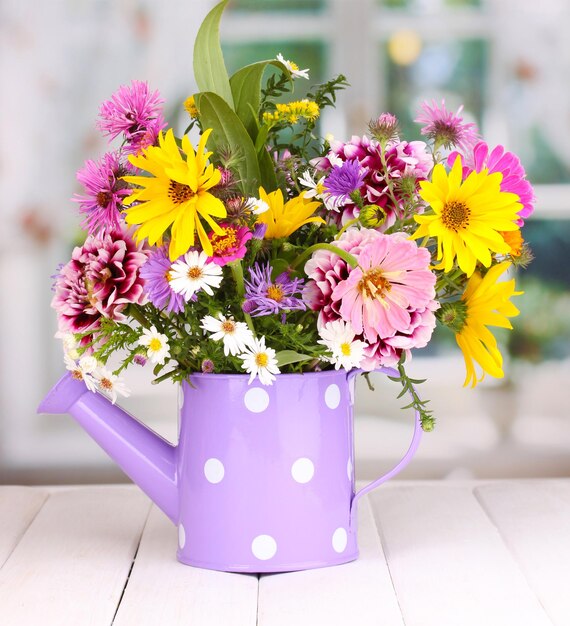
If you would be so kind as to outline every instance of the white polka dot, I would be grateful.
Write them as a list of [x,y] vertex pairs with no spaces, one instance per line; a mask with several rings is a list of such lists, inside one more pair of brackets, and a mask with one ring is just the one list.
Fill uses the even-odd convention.
[[269,404],[269,395],[264,389],[256,387],[248,390],[244,397],[244,402],[247,409],[254,413],[260,413],[266,410]]
[[349,458],[347,462],[347,475],[350,482],[352,479],[352,462],[350,458]]
[[179,545],[180,549],[183,549],[185,545],[186,541],[185,530],[182,524],[180,524],[178,529],[178,533]]
[[252,540],[251,548],[253,555],[260,560],[267,560],[272,558],[275,554],[277,550],[277,544],[274,538],[268,535],[259,535]]
[[299,483],[303,484],[309,482],[312,478],[314,474],[314,464],[310,459],[306,458],[298,458],[293,464],[291,468],[291,473],[294,480]]
[[215,458],[209,458],[204,465],[204,474],[206,478],[210,483],[215,484],[221,482],[224,477],[225,471],[224,465],[219,459]]
[[331,409],[335,409],[339,406],[341,397],[340,390],[337,384],[332,384],[327,387],[325,394],[325,402],[327,406]]
[[332,538],[332,546],[336,553],[342,553],[345,549],[347,545],[347,533],[345,529],[339,526],[334,532]]

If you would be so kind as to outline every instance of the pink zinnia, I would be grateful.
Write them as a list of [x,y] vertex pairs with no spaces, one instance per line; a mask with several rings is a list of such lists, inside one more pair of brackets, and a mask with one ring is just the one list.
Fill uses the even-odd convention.
[[162,113],[162,105],[164,101],[160,96],[158,91],[151,92],[146,82],[133,80],[129,86],[122,86],[112,95],[111,99],[104,102],[100,108],[98,126],[102,132],[112,139],[122,134],[127,143],[125,147],[125,152],[137,152],[153,144],[158,136],[159,132],[166,127]]
[[429,270],[430,258],[429,251],[404,238],[401,234],[385,235],[375,230],[349,228],[335,244],[356,256],[359,265],[354,269],[332,252],[318,250],[304,268],[310,279],[304,290],[304,298],[311,309],[319,311],[318,326],[339,318],[349,322],[358,338],[366,343],[364,369],[372,369],[380,365],[394,365],[404,352],[427,345],[436,323],[434,312],[439,306],[435,298],[435,275]]
[[52,307],[57,311],[60,330],[76,333],[96,330],[99,326],[101,317],[117,320],[123,320],[124,316],[122,312],[129,303],[141,304],[146,300],[139,271],[147,257],[126,233],[119,231],[98,236],[88,236],[83,246],[74,248],[71,260],[62,267],[56,278],[54,288],[55,294],[52,300]]
[[464,152],[470,151],[478,140],[479,136],[475,123],[464,122],[460,115],[463,109],[463,104],[455,114],[447,110],[445,106],[445,100],[442,101],[440,106],[434,99],[430,105],[427,101],[422,102],[421,109],[414,121],[424,125],[420,132],[436,144],[447,149],[457,147]]
[[226,223],[220,223],[219,225],[223,232],[219,235],[211,231],[208,236],[212,244],[213,254],[210,260],[217,265],[223,266],[232,261],[238,260],[243,258],[247,250],[246,245],[253,235],[251,231],[245,226],[238,226],[234,224]]
[[121,207],[123,198],[131,193],[127,185],[121,178],[127,173],[120,161],[117,153],[107,153],[98,161],[88,160],[82,169],[77,172],[77,180],[84,186],[85,195],[76,194],[73,199],[80,204],[80,212],[86,216],[81,226],[88,230],[90,234],[95,234],[100,231],[116,230],[121,228]]
[[[487,167],[490,174],[498,172],[503,176],[500,187],[501,191],[513,193],[518,196],[523,207],[519,213],[520,218],[518,222],[519,226],[524,226],[524,218],[530,216],[534,209],[535,198],[532,186],[526,178],[526,173],[518,157],[505,149],[502,145],[498,145],[491,151],[486,143],[482,141],[475,146],[472,156],[468,154],[465,160],[466,165],[463,169],[463,176],[464,180],[473,171],[480,172]],[[451,167],[459,153],[453,152],[448,159],[448,163]]]

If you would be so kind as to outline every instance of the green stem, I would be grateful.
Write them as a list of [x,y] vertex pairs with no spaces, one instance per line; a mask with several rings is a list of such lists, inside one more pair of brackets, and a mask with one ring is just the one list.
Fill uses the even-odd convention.
[[350,220],[341,228],[341,229],[335,237],[335,240],[338,240],[340,237],[348,228],[357,223],[359,223],[359,218],[354,218]]
[[128,314],[134,319],[142,326],[145,328],[150,328],[149,324],[147,320],[137,306],[138,305],[131,304],[128,308]]
[[359,267],[356,259],[353,255],[338,247],[327,243],[317,243],[310,247],[303,253],[295,259],[291,265],[293,269],[302,264],[317,250],[322,249],[330,251],[343,259],[353,268]]
[[[238,295],[241,300],[243,300],[245,295],[245,289],[244,280],[243,269],[241,261],[233,261],[228,264],[232,272],[233,277],[236,285],[236,290]],[[255,328],[251,317],[248,313],[243,312],[244,317],[249,328],[255,336]]]

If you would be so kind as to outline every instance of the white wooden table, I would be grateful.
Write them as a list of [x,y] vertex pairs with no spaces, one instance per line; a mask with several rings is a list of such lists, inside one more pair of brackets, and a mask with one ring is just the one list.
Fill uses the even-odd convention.
[[133,485],[62,488],[0,487],[0,625],[5,626],[111,626],[174,626],[180,624],[199,626],[520,626],[570,626],[570,479],[481,482],[397,482],[386,484],[361,502],[359,525],[360,559],[352,563],[320,570],[261,576],[222,573],[183,566],[175,560],[177,532],[168,520]]

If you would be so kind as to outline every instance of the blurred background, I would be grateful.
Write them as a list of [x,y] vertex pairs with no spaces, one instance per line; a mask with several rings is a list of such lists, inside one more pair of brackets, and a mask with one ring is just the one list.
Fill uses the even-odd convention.
[[[537,257],[527,273],[516,278],[526,294],[517,301],[522,311],[514,331],[501,336],[507,374],[502,381],[488,380],[473,390],[463,388],[463,360],[443,330],[424,355],[416,354],[410,373],[428,380],[420,391],[430,402],[437,418],[436,432],[425,435],[417,458],[402,476],[409,478],[437,478],[570,476],[570,269],[570,37],[570,2],[564,0],[323,0],[231,0],[222,22],[222,39],[229,73],[245,64],[281,53],[309,71],[313,85],[342,72],[352,85],[320,120],[320,131],[342,139],[365,132],[368,121],[387,110],[399,116],[406,140],[419,139],[419,129],[412,121],[422,99],[444,99],[452,111],[463,104],[465,117],[477,123],[489,144],[502,144],[519,155],[536,190],[537,209],[522,231]],[[186,120],[180,103],[196,89],[192,69],[192,49],[197,28],[215,0],[52,0],[43,4],[30,0],[0,0],[0,471],[0,483],[100,482],[126,479],[68,416],[36,416],[36,405],[63,372],[61,347],[55,339],[56,317],[50,306],[52,276],[80,238],[76,205],[69,200],[78,189],[74,174],[87,158],[98,158],[107,148],[94,126],[100,103],[133,79],[146,80],[164,96],[170,123],[181,133]],[[400,408],[395,384],[377,375],[374,393],[361,381],[356,393],[356,477],[370,479],[389,468],[403,453],[411,436],[413,416]],[[141,368],[127,373],[133,396],[122,405],[172,441],[177,433],[177,390],[171,386],[151,387]]]

